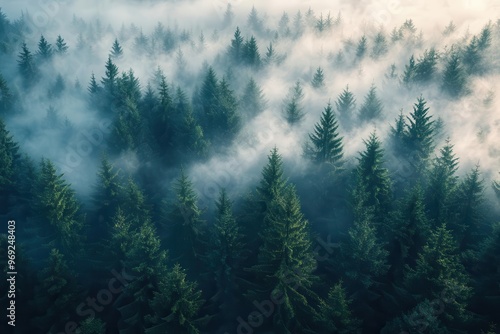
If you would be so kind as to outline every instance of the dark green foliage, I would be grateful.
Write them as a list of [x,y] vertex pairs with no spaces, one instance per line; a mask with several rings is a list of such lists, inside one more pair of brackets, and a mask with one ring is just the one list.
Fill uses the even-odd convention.
[[245,63],[253,67],[259,67],[261,64],[261,59],[258,47],[256,40],[254,36],[250,36],[252,37],[248,40],[247,40],[243,46],[243,51],[242,58],[244,62]]
[[467,90],[466,75],[461,63],[459,56],[456,52],[453,52],[446,63],[442,79],[442,89],[448,94],[452,97],[456,98],[462,96]]
[[321,67],[318,67],[315,73],[311,83],[313,87],[317,89],[325,87],[324,86],[324,75],[323,71]]
[[338,97],[335,103],[336,108],[339,120],[342,124],[344,128],[349,129],[353,126],[351,123],[353,119],[354,113],[356,106],[356,101],[353,93],[349,91],[349,86],[347,85],[346,87]]
[[455,323],[459,324],[465,320],[467,316],[466,311],[467,301],[470,297],[472,290],[469,284],[469,278],[463,266],[460,262],[456,242],[444,223],[432,230],[426,244],[418,256],[415,267],[407,267],[406,285],[413,295],[417,302],[428,300],[442,299],[445,304],[442,317],[446,319],[451,323]]
[[268,157],[268,163],[263,169],[261,174],[262,176],[259,186],[257,188],[258,194],[262,201],[269,205],[271,201],[280,196],[282,196],[284,190],[286,186],[286,179],[284,178],[283,163],[281,155],[279,153],[276,147],[271,150],[271,151]]
[[383,110],[383,106],[382,102],[378,97],[376,91],[376,86],[372,85],[368,93],[365,97],[364,102],[359,111],[359,119],[363,121],[371,121],[380,117]]
[[451,213],[450,210],[451,202],[455,192],[458,180],[458,177],[455,175],[458,168],[458,160],[453,152],[453,147],[448,140],[445,146],[440,151],[440,156],[435,159],[430,174],[429,187],[427,192],[429,216],[436,224],[440,224],[443,222],[448,222],[448,219]]
[[358,161],[358,165],[356,171],[357,182],[356,187],[358,193],[363,194],[363,205],[372,209],[373,211],[375,223],[381,223],[383,219],[384,213],[389,211],[392,196],[391,191],[391,182],[388,171],[384,166],[384,158],[382,144],[374,132],[367,141],[364,141],[365,145],[365,151],[361,152]]
[[151,327],[145,330],[145,334],[150,334],[170,332],[181,333],[196,334],[200,333],[197,323],[197,316],[204,302],[201,298],[201,292],[197,287],[197,283],[187,280],[184,270],[177,263],[161,280],[158,287],[158,291],[154,291],[154,296],[150,301],[150,307],[154,313],[146,318]]
[[59,35],[58,36],[56,42],[56,47],[55,52],[60,55],[66,54],[68,49],[68,47],[66,43],[63,38]]
[[301,121],[305,115],[302,104],[303,99],[304,95],[301,84],[298,80],[293,87],[290,88],[287,96],[284,101],[284,108],[283,112],[285,120],[291,125],[295,125]]
[[118,110],[117,118],[114,123],[111,140],[114,147],[118,152],[137,149],[141,143],[139,135],[142,127],[141,122],[142,122],[137,105],[131,98],[126,98],[123,105]]
[[[417,63],[415,64],[414,71],[413,80],[418,83],[426,83],[430,81],[433,77],[436,71],[437,61],[439,58],[437,53],[435,49],[431,48],[430,50],[425,50],[423,56],[417,60]],[[410,62],[411,65],[411,59]]]
[[31,87],[37,81],[39,76],[39,72],[38,68],[35,63],[34,58],[32,54],[27,47],[26,43],[22,43],[22,50],[18,56],[18,68],[20,73],[23,80],[23,83],[26,88]]
[[405,69],[404,73],[401,78],[402,83],[408,87],[409,86],[414,82],[416,67],[414,56],[413,55],[410,57],[409,64],[405,65]]
[[12,136],[6,128],[4,121],[0,118],[0,196],[3,200],[2,203],[6,203],[6,197],[12,188],[14,179],[15,171],[15,163],[18,158],[18,153],[19,149],[18,144],[14,141]]
[[54,164],[48,160],[42,159],[39,173],[35,187],[33,208],[39,218],[37,220],[44,230],[43,233],[50,239],[49,246],[56,247],[72,258],[80,252],[82,244],[83,235],[82,231],[83,225],[83,217],[80,212],[80,207],[75,197],[75,193],[64,179],[62,174],[57,174]]
[[239,27],[237,27],[234,34],[234,38],[231,41],[231,45],[229,49],[229,54],[232,59],[235,63],[239,63],[241,60],[243,56],[244,52],[244,41],[240,31]]
[[314,132],[309,134],[309,140],[304,149],[304,155],[311,159],[314,163],[321,164],[325,163],[329,164],[334,168],[340,167],[342,163],[343,153],[343,146],[342,142],[343,138],[339,136],[338,128],[338,124],[334,114],[330,103],[328,103],[323,112],[319,123],[315,124]]
[[342,281],[340,281],[329,289],[327,298],[324,305],[322,305],[321,312],[322,316],[321,320],[325,322],[325,328],[330,333],[335,333],[344,334],[357,332],[360,324],[359,320],[354,318],[350,309],[350,307],[352,300],[348,299],[347,294]]
[[106,328],[105,330],[105,325],[100,319],[96,318],[87,318],[81,322],[79,329],[79,334],[105,334]]
[[427,161],[434,149],[434,122],[431,115],[428,115],[429,108],[425,106],[427,102],[422,97],[419,97],[413,107],[413,111],[407,119],[406,128],[404,136],[404,142],[405,146],[413,155],[416,159],[413,163],[416,170],[421,170],[426,165]]
[[309,231],[309,224],[301,212],[300,203],[293,186],[287,186],[281,195],[276,197],[270,202],[265,218],[264,227],[260,236],[262,240],[262,245],[259,250],[258,264],[252,267],[251,271],[255,273],[258,279],[257,288],[249,292],[249,296],[258,296],[268,298],[270,295],[277,300],[282,300],[282,303],[277,303],[273,319],[274,330],[280,333],[286,333],[292,330],[303,330],[312,324],[313,316],[317,313],[315,309],[319,300],[311,289],[316,277],[312,274],[316,266]]

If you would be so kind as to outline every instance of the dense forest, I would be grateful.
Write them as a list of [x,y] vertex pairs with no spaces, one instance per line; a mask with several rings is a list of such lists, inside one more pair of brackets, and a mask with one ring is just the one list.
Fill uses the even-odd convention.
[[[483,11],[480,20],[435,21],[430,29],[424,17],[394,17],[385,24],[375,17],[357,22],[358,13],[305,6],[283,6],[279,10],[238,2],[214,1],[211,18],[195,20],[182,11],[204,11],[191,2],[132,1],[113,15],[76,7],[73,1],[55,1],[52,5],[34,4],[9,15],[0,8],[0,263],[5,273],[9,272],[7,251],[10,241],[7,222],[15,219],[16,319],[14,328],[2,313],[1,333],[157,334],[162,333],[288,333],[497,333],[500,320],[500,105],[495,95],[500,83],[500,20]],[[0,279],[2,311],[9,307],[9,280]]]

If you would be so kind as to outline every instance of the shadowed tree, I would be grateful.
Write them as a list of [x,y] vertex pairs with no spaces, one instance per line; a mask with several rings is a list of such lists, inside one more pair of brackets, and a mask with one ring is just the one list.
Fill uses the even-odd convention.
[[123,54],[123,50],[117,39],[115,39],[112,46],[110,53],[110,57],[113,59],[118,59],[122,58]]
[[365,36],[363,35],[358,42],[356,49],[356,58],[357,60],[361,60],[365,57],[367,50],[367,40]]
[[345,334],[358,332],[360,324],[360,321],[353,316],[350,307],[352,301],[347,296],[342,280],[329,289],[327,298],[321,308],[321,321],[324,322],[324,326],[328,333],[334,333]]
[[364,102],[359,111],[359,119],[363,121],[370,121],[374,120],[378,118],[382,115],[383,109],[382,101],[378,97],[376,91],[376,86],[372,85],[368,93],[365,97]]
[[59,35],[58,36],[56,42],[56,47],[55,52],[60,55],[66,54],[68,49],[68,47],[66,43],[63,38]]
[[48,42],[43,35],[40,38],[38,45],[37,56],[38,56],[40,60],[44,61],[48,60],[52,57],[53,53],[53,51],[52,46]]
[[317,89],[322,88],[325,86],[324,81],[324,75],[323,71],[321,67],[318,67],[315,73],[311,83],[314,88]]
[[442,79],[442,89],[448,94],[452,97],[458,97],[466,93],[467,88],[466,85],[466,75],[462,66],[459,56],[455,51],[450,56],[445,66],[445,67]]
[[314,128],[314,132],[309,134],[309,139],[304,149],[304,154],[315,163],[320,164],[326,163],[335,168],[341,167],[343,155],[343,146],[342,142],[343,138],[339,135],[337,122],[330,103],[328,103],[323,112],[319,123],[315,124]]
[[346,87],[338,97],[335,103],[336,108],[339,120],[344,128],[349,129],[353,127],[352,122],[356,105],[356,101],[353,93],[349,89],[348,84]]
[[248,119],[251,119],[259,114],[266,108],[267,104],[263,91],[255,81],[255,80],[251,77],[245,87],[243,95],[240,100],[239,104],[242,110]]
[[299,81],[297,81],[294,86],[290,88],[287,96],[284,101],[284,108],[283,112],[285,120],[291,125],[299,124],[305,115],[303,109],[302,102],[304,98],[304,94],[301,85]]
[[26,44],[23,42],[22,46],[22,50],[18,56],[18,68],[20,73],[23,80],[24,87],[27,88],[31,87],[38,79],[39,74],[39,70],[36,65],[32,54],[29,50]]

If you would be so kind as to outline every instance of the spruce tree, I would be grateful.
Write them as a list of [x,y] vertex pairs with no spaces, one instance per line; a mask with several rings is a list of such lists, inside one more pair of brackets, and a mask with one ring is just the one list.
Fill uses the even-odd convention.
[[316,71],[312,80],[312,86],[316,89],[323,88],[325,84],[324,83],[324,75],[323,71],[321,67],[318,67]]
[[327,298],[321,309],[321,315],[322,313],[321,321],[324,322],[325,329],[330,333],[335,333],[344,334],[357,332],[357,331],[361,322],[352,315],[351,306],[352,301],[347,297],[347,293],[342,281],[342,280],[329,289]]
[[366,54],[367,48],[367,40],[365,36],[363,35],[358,42],[356,49],[356,59],[358,60],[362,60]]
[[314,127],[314,132],[309,134],[309,140],[304,150],[304,154],[315,163],[320,164],[326,163],[330,164],[335,168],[340,167],[343,156],[343,145],[342,143],[343,137],[340,137],[338,130],[338,124],[334,114],[330,103],[328,103],[323,112],[319,123],[316,123]]
[[374,132],[372,133],[367,141],[364,141],[365,145],[365,151],[361,152],[358,161],[358,165],[356,169],[357,185],[357,191],[366,193],[362,204],[373,209],[374,221],[379,224],[382,223],[384,215],[389,211],[392,199],[391,182],[388,170],[384,166],[384,152],[382,148],[382,144]]
[[13,97],[11,93],[8,84],[0,72],[0,115],[4,115],[10,111],[11,111],[13,104]]
[[234,38],[231,41],[231,45],[229,50],[229,54],[233,61],[238,65],[241,61],[243,56],[244,50],[244,41],[240,31],[239,27],[237,27],[234,34]]
[[283,302],[277,303],[273,318],[273,327],[276,332],[287,333],[294,330],[303,332],[313,325],[313,320],[317,313],[319,299],[311,288],[316,279],[313,273],[316,267],[309,230],[309,224],[301,212],[300,202],[293,186],[287,186],[282,195],[272,199],[265,217],[265,225],[260,236],[262,241],[258,257],[258,264],[252,267],[251,271],[257,275],[257,287],[247,294],[252,297],[270,297]]
[[387,43],[385,35],[381,32],[378,32],[374,40],[374,44],[372,48],[371,57],[374,59],[378,59],[386,54],[388,51]]
[[[105,71],[105,76],[101,80],[102,85],[104,90],[106,106],[109,108],[113,102],[116,96],[117,92],[118,67],[114,64],[110,56],[109,56],[107,61],[105,65],[106,70]],[[110,109],[105,111],[110,112]]]
[[243,58],[245,62],[246,63],[251,66],[255,68],[260,66],[261,64],[261,58],[256,40],[254,36],[250,36],[252,37],[244,43],[243,48]]
[[111,58],[115,59],[119,59],[122,58],[123,54],[123,50],[117,39],[115,39],[112,46],[110,53]]
[[405,70],[401,78],[402,83],[407,87],[410,87],[413,83],[415,79],[416,65],[414,56],[413,55],[410,57],[409,64],[405,66]]
[[459,56],[455,51],[450,56],[446,64],[442,79],[442,89],[453,98],[459,97],[465,93],[467,89],[466,84],[466,75],[462,66]]
[[415,64],[413,81],[420,83],[426,83],[430,81],[433,77],[436,71],[437,61],[439,57],[434,48],[429,49],[431,50],[425,50],[423,56],[417,60],[417,63]]
[[294,86],[290,88],[289,92],[284,102],[284,108],[283,112],[285,120],[291,125],[295,125],[301,121],[305,115],[303,108],[302,103],[304,96],[303,90],[301,85],[299,81],[297,81]]
[[149,305],[153,313],[145,318],[148,324],[145,333],[151,333],[170,332],[179,333],[200,334],[198,327],[201,322],[197,317],[204,302],[201,297],[203,292],[198,289],[197,283],[189,281],[186,276],[185,270],[177,263],[161,280],[158,285],[158,290],[154,292],[154,296],[150,299]]
[[370,121],[374,120],[378,118],[382,115],[383,110],[383,106],[382,102],[378,97],[376,91],[376,86],[372,85],[368,93],[365,97],[364,102],[359,111],[359,119],[363,121]]
[[56,47],[55,52],[60,55],[66,54],[68,49],[68,47],[66,43],[63,38],[59,35],[58,36],[56,42]]
[[43,61],[49,60],[52,56],[53,55],[53,51],[52,47],[44,37],[42,34],[39,41],[38,46],[37,56]]
[[344,128],[348,129],[352,128],[353,124],[352,124],[354,113],[356,106],[356,101],[353,93],[349,89],[348,84],[346,87],[338,97],[335,103],[336,108],[338,117],[340,121]]
[[268,161],[267,165],[263,169],[261,175],[261,180],[259,186],[257,187],[257,191],[261,200],[265,203],[265,207],[270,204],[272,200],[282,195],[285,188],[287,182],[284,176],[283,164],[282,157],[279,153],[277,148],[274,147],[268,156]]
[[452,200],[454,196],[458,180],[456,173],[458,166],[458,160],[453,152],[453,144],[452,146],[448,139],[445,146],[440,151],[440,156],[434,160],[431,172],[427,197],[428,202],[429,216],[436,224],[440,224],[443,222],[449,222]]
[[245,87],[243,95],[240,100],[239,104],[242,110],[248,119],[251,119],[262,112],[265,108],[267,104],[265,97],[262,90],[252,77],[251,77]]
[[417,172],[422,172],[424,167],[426,167],[427,161],[434,149],[434,122],[431,115],[428,115],[429,108],[425,105],[427,103],[423,97],[419,97],[413,107],[413,111],[407,119],[408,121],[406,125],[405,136],[404,134],[406,148],[415,159],[415,161],[412,161]]
[[34,58],[32,54],[29,50],[25,42],[23,42],[22,46],[22,50],[18,56],[18,68],[23,80],[23,83],[26,88],[32,86],[38,79],[39,71],[35,63]]
[[446,295],[446,306],[443,310],[443,317],[459,323],[465,319],[466,313],[467,301],[471,295],[472,290],[469,284],[469,278],[464,267],[461,263],[455,240],[444,223],[432,230],[426,244],[418,256],[415,266],[411,267],[407,266],[407,271],[405,283],[417,302],[421,302],[425,300],[434,300]]
[[40,165],[40,169],[35,188],[34,210],[37,214],[37,220],[43,229],[43,234],[49,238],[48,246],[60,249],[66,255],[73,259],[81,250],[83,235],[82,233],[84,216],[80,212],[80,206],[75,198],[75,194],[68,183],[63,178],[62,174],[57,174],[54,164],[50,160],[42,159]]

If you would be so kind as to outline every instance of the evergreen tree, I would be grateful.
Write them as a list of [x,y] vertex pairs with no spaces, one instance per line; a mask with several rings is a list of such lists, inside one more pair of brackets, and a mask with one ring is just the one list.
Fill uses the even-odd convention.
[[472,169],[458,185],[456,189],[451,211],[453,217],[450,221],[450,226],[458,241],[461,249],[472,247],[476,247],[482,237],[483,229],[482,223],[484,218],[482,213],[484,197],[484,182],[481,178],[479,168],[477,165],[476,168]]
[[211,115],[211,122],[213,126],[212,131],[214,131],[216,140],[221,140],[225,141],[233,139],[239,130],[241,125],[240,119],[240,115],[238,111],[238,103],[234,92],[230,88],[228,82],[223,78],[219,83],[217,90],[218,96],[216,113]]
[[[105,101],[107,108],[110,108],[116,96],[117,92],[118,67],[114,64],[110,56],[109,56],[105,66],[106,70],[105,71],[105,77],[102,78],[101,81],[105,95]],[[110,109],[105,111],[110,112]]]
[[263,93],[263,91],[255,81],[252,77],[251,77],[245,87],[243,95],[239,103],[241,107],[243,112],[249,120],[251,119],[259,114],[266,108],[267,102]]
[[146,317],[147,322],[152,326],[145,330],[146,333],[170,332],[196,334],[200,333],[198,328],[200,320],[196,318],[204,302],[201,298],[202,292],[198,288],[196,283],[187,280],[185,272],[177,263],[167,275],[159,282],[158,289],[149,303],[151,309],[154,313]]
[[56,247],[72,258],[80,253],[83,236],[82,230],[84,217],[80,214],[80,207],[76,200],[74,192],[63,178],[62,174],[58,175],[54,165],[51,161],[42,159],[40,166],[40,170],[37,181],[35,185],[35,191],[34,210],[37,214],[40,228],[43,226],[43,235],[47,236],[50,240],[48,244],[51,247]]
[[311,84],[312,84],[313,87],[317,89],[325,87],[324,86],[324,78],[323,69],[322,71],[321,67],[318,67],[315,73]]
[[374,59],[378,59],[386,54],[388,51],[387,43],[385,35],[381,32],[378,32],[374,40],[374,44],[372,48],[371,57]]
[[0,212],[5,214],[4,210],[8,211],[10,201],[8,201],[9,197],[14,194],[15,179],[16,171],[16,163],[19,158],[19,149],[18,144],[14,141],[12,136],[6,128],[2,119],[0,117],[0,200],[3,204]]
[[282,195],[272,199],[265,217],[265,226],[261,234],[262,244],[259,250],[258,263],[250,269],[258,276],[258,287],[249,292],[249,296],[260,296],[263,291],[265,296],[282,300],[282,303],[277,303],[273,318],[273,330],[280,333],[287,333],[294,330],[303,332],[313,325],[313,318],[318,315],[316,308],[319,303],[319,299],[311,289],[316,278],[313,274],[316,264],[312,250],[312,245],[309,233],[309,222],[305,220],[301,211],[300,203],[293,186],[287,186]]
[[105,334],[106,329],[105,328],[105,324],[100,319],[96,318],[87,318],[80,323],[80,327],[78,328],[79,332],[79,334]]
[[299,81],[297,81],[294,86],[290,88],[287,96],[284,102],[284,108],[283,112],[286,120],[290,125],[294,125],[298,123],[302,120],[305,115],[303,110],[302,103],[304,96],[303,90],[301,85]]
[[231,3],[228,3],[224,14],[223,23],[223,27],[228,27],[232,22],[234,18],[234,12],[233,12]]
[[466,313],[467,301],[471,295],[472,290],[469,286],[469,278],[460,260],[455,242],[450,232],[443,223],[431,231],[429,238],[423,249],[419,254],[415,265],[412,269],[407,265],[406,285],[418,303],[426,300],[434,300],[443,296],[447,296],[446,301],[446,306],[443,310],[442,318],[450,320],[447,321],[461,323],[466,319]]
[[414,76],[413,78],[415,82],[424,83],[429,82],[433,77],[436,71],[438,55],[433,47],[429,50],[425,50],[423,56],[417,60],[414,69]]
[[367,48],[367,40],[365,36],[363,35],[358,42],[356,49],[356,59],[360,60],[363,59],[366,54]]
[[113,59],[118,59],[122,58],[123,54],[123,50],[117,39],[115,39],[113,43],[112,48],[110,52],[110,57]]
[[261,59],[258,47],[256,40],[254,36],[251,36],[251,38],[245,42],[244,46],[243,47],[243,54],[242,56],[244,61],[249,65],[255,67],[259,67],[261,64]]
[[237,27],[234,34],[234,38],[231,41],[231,45],[229,50],[229,54],[233,61],[237,64],[239,64],[242,59],[244,52],[244,41],[240,31],[239,27]]
[[364,141],[365,145],[365,151],[361,152],[358,161],[358,165],[356,170],[357,182],[357,191],[364,194],[363,206],[372,207],[375,223],[382,223],[384,216],[390,209],[392,197],[391,190],[391,182],[388,170],[383,166],[385,162],[383,152],[382,145],[375,133],[372,133],[368,141]]
[[339,120],[342,124],[344,128],[348,129],[352,128],[352,122],[353,116],[356,106],[356,101],[353,93],[349,89],[348,84],[346,87],[338,97],[335,103],[336,109],[338,114]]
[[368,93],[365,97],[364,102],[359,111],[359,119],[363,121],[371,121],[378,118],[382,115],[383,109],[382,101],[378,97],[376,91],[376,86],[372,85]]
[[262,202],[265,203],[265,209],[270,204],[272,200],[282,195],[287,183],[286,179],[284,177],[283,164],[282,157],[279,153],[276,147],[271,150],[271,151],[268,157],[268,163],[263,169],[261,174],[262,176],[259,186],[257,187],[257,191]]
[[56,47],[55,52],[60,55],[66,54],[68,49],[68,47],[66,43],[63,38],[59,35],[58,36],[56,42]]
[[466,76],[459,57],[457,53],[453,52],[445,65],[445,69],[443,74],[442,85],[442,89],[452,97],[458,97],[462,95],[466,92]]
[[205,224],[200,218],[201,212],[197,204],[198,198],[193,188],[193,184],[182,170],[180,177],[176,181],[173,188],[176,197],[174,202],[170,204],[165,203],[164,218],[169,232],[168,243],[170,252],[174,261],[180,261],[183,266],[187,268],[195,268],[195,263],[202,253],[201,246],[201,237],[204,232]]
[[344,334],[357,332],[360,324],[359,320],[354,318],[350,309],[350,307],[352,300],[348,299],[342,280],[329,289],[327,298],[324,305],[321,308],[322,317],[321,319],[324,323],[325,329],[330,333],[335,333]]
[[427,197],[428,201],[429,217],[435,221],[435,223],[440,224],[443,222],[449,222],[451,202],[454,196],[458,180],[456,173],[458,166],[458,160],[453,152],[453,144],[452,146],[448,139],[445,146],[440,151],[440,156],[435,159],[433,163],[433,167],[430,174],[430,179]]
[[405,70],[403,75],[402,76],[401,80],[404,85],[408,87],[414,82],[415,78],[416,66],[414,57],[413,54],[410,58],[409,63],[408,65],[405,65]]
[[261,18],[260,18],[258,13],[254,6],[252,6],[252,8],[249,14],[247,21],[248,26],[255,32],[260,33],[263,28],[263,23]]
[[141,117],[136,103],[130,98],[126,98],[122,107],[121,105],[117,112],[117,117],[114,122],[110,140],[115,149],[119,152],[130,150],[136,150],[140,144],[140,136],[142,125]]
[[53,51],[52,47],[44,37],[42,34],[39,41],[38,46],[37,56],[43,61],[49,60],[52,56],[53,55]]
[[326,163],[330,164],[335,168],[340,167],[343,156],[343,145],[342,143],[343,137],[340,137],[338,130],[338,124],[334,114],[330,103],[328,103],[323,112],[319,123],[315,124],[314,132],[309,134],[309,140],[305,147],[304,154],[314,162],[319,164]]
[[13,97],[11,93],[8,85],[1,73],[0,74],[0,115],[4,115],[9,112],[12,108],[13,104]]
[[291,31],[289,25],[290,20],[288,14],[289,13],[284,12],[283,13],[278,24],[278,31],[281,36],[285,37],[289,37],[291,33]]
[[67,264],[64,256],[57,248],[53,248],[50,253],[47,266],[40,272],[39,283],[35,289],[34,297],[32,301],[40,315],[31,319],[32,325],[37,328],[37,332],[59,332],[64,329],[64,325],[70,320],[71,312],[75,308],[78,301],[78,287],[75,280],[75,273],[70,270]]
[[404,137],[405,139],[405,145],[410,152],[415,154],[413,155],[416,159],[413,163],[416,170],[420,171],[427,165],[427,160],[433,151],[434,149],[434,122],[431,115],[427,115],[430,108],[426,107],[426,102],[423,97],[419,97],[414,105],[413,111],[408,118],[407,116],[408,123],[407,123]]
[[29,87],[33,85],[38,79],[39,71],[35,64],[33,55],[29,50],[25,42],[23,42],[22,46],[22,50],[18,56],[18,68],[22,77],[24,86]]

